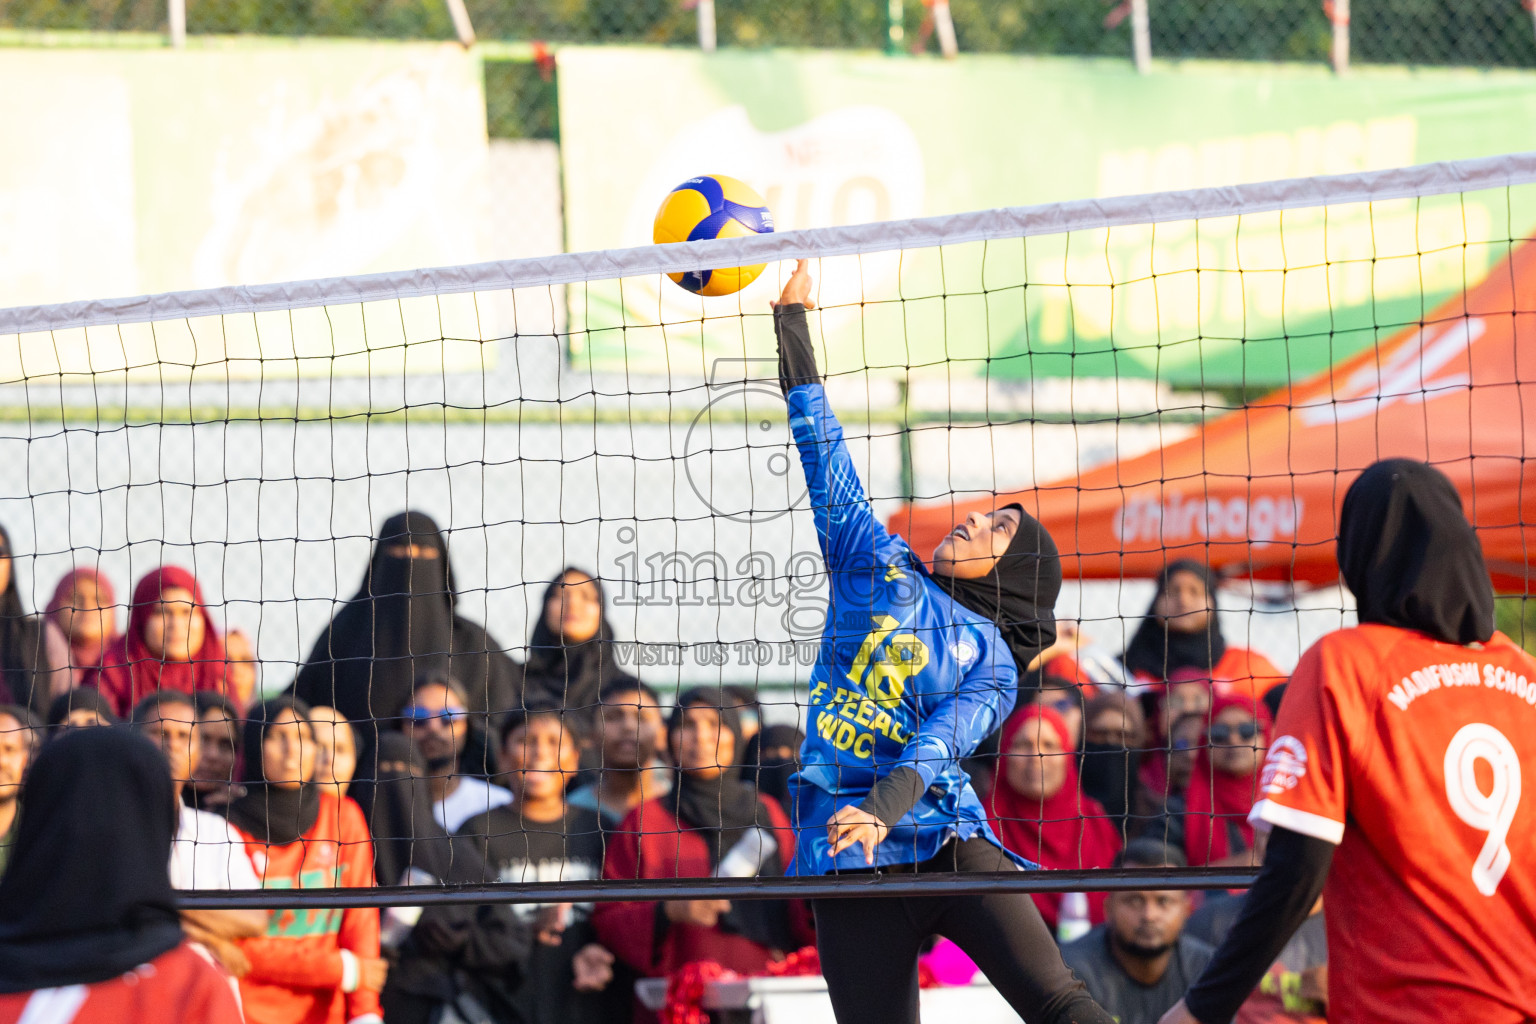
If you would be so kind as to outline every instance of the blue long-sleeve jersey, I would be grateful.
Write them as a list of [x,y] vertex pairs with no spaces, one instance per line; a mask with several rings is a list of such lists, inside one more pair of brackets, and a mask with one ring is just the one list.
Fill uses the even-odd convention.
[[[951,836],[964,840],[979,835],[1002,847],[987,823],[983,805],[958,762],[999,726],[1016,700],[1017,669],[996,625],[962,606],[931,580],[925,566],[902,539],[887,532],[871,510],[836,419],[819,382],[794,386],[786,396],[792,433],[802,461],[819,540],[830,580],[830,601],[818,659],[809,683],[809,719],[798,772],[791,780],[791,799],[798,840],[792,874],[813,875],[867,867],[858,844],[831,857],[826,821],[842,806],[861,804],[876,781],[902,765],[916,770],[926,788],[915,806],[896,823],[876,852],[876,865],[910,864],[928,860]],[[1014,856],[1021,867],[1037,866]]]

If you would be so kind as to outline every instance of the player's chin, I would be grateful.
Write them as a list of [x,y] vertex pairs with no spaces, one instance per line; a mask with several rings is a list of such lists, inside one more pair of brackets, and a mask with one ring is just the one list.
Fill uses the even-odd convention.
[[933,572],[943,575],[951,575],[955,559],[954,545],[952,539],[946,538],[933,551],[930,562]]

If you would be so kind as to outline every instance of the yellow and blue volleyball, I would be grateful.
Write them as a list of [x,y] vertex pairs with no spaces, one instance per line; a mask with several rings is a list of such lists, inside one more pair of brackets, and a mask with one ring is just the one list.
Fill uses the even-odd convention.
[[[706,175],[688,179],[669,193],[657,212],[652,239],[658,244],[718,238],[744,237],[773,231],[772,215],[761,196],[741,181],[724,175]],[[673,273],[669,277],[688,291],[705,296],[719,296],[735,293],[750,284],[763,272],[766,263],[753,266]]]

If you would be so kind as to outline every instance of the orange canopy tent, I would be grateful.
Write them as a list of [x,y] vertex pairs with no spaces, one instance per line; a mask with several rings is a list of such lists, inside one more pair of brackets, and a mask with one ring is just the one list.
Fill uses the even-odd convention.
[[1364,467],[1381,458],[1400,456],[1429,461],[1451,477],[1478,531],[1496,587],[1525,592],[1533,580],[1532,558],[1536,553],[1536,243],[1522,243],[1477,286],[1440,306],[1424,321],[1318,375],[1204,424],[1194,435],[1150,453],[1027,490],[970,500],[952,499],[906,506],[888,524],[926,555],[965,513],[1017,500],[1041,520],[1059,545],[1067,578],[1147,577],[1180,556],[1200,558],[1230,574],[1321,583],[1337,579],[1334,543],[1338,510],[1347,487]]

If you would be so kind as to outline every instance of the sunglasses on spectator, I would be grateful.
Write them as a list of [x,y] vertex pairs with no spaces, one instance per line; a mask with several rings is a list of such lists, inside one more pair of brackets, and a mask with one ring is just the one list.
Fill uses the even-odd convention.
[[435,720],[447,724],[452,724],[462,719],[468,714],[464,708],[448,708],[434,709],[413,705],[404,709],[402,716],[406,721],[419,724],[424,724]]
[[1217,744],[1230,744],[1234,740],[1234,735],[1244,741],[1252,741],[1258,734],[1258,727],[1256,722],[1245,722],[1235,726],[1224,723],[1219,723],[1211,726],[1208,733],[1210,741]]
[[1053,710],[1060,714],[1066,714],[1080,707],[1079,701],[1069,698],[1063,698],[1051,701],[1041,701],[1040,705]]

